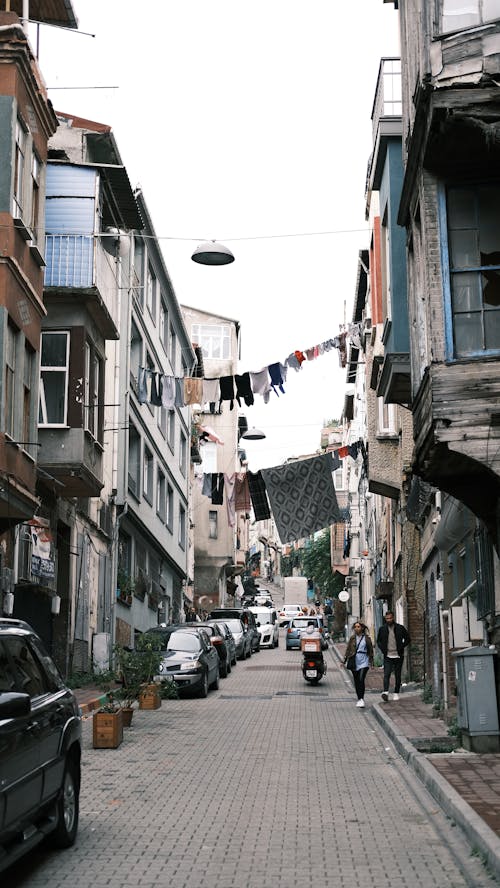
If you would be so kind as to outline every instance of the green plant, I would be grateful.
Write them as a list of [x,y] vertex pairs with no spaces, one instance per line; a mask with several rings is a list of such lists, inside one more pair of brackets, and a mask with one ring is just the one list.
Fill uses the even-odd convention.
[[461,729],[458,725],[457,719],[455,716],[450,722],[448,726],[447,732],[450,736],[461,737]]
[[111,691],[106,694],[107,701],[99,707],[98,712],[112,714],[118,712],[121,707],[115,696],[115,691]]
[[432,685],[424,682],[424,686],[422,691],[421,698],[424,703],[433,703],[433,692]]
[[121,688],[117,691],[117,696],[124,708],[129,708],[139,697],[144,688],[153,681],[159,670],[162,659],[161,646],[161,640],[152,634],[145,633],[138,638],[134,649],[124,647],[117,644],[114,649],[115,675],[116,680],[121,683]]
[[177,686],[174,681],[167,679],[162,679],[159,683],[159,691],[161,699],[178,699],[179,695]]
[[117,587],[120,591],[121,596],[125,598],[128,596],[133,594],[135,585],[133,580],[130,576],[127,571],[119,567],[117,573]]

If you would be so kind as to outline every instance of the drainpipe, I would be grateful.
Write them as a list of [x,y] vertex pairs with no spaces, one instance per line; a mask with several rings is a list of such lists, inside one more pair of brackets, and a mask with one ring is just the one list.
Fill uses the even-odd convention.
[[113,651],[116,635],[115,619],[116,603],[117,572],[118,562],[118,548],[119,534],[121,523],[128,511],[128,503],[125,502],[122,512],[117,517],[114,524],[112,541],[111,560],[111,592],[110,615],[110,636],[109,667],[111,671],[113,667]]
[[445,711],[448,710],[449,703],[448,698],[448,671],[446,651],[444,620],[445,616],[448,617],[448,610],[443,610],[442,603],[439,601],[439,619],[440,623],[441,645],[442,672],[443,684],[443,707]]

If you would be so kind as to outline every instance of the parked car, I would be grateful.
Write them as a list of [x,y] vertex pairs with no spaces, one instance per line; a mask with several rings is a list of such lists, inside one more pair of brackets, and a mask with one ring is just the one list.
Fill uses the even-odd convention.
[[252,656],[252,639],[246,627],[239,618],[225,618],[224,621],[233,635],[235,643],[236,654],[237,660],[242,660]]
[[276,610],[273,608],[261,606],[255,606],[250,608],[255,617],[260,637],[260,643],[261,647],[266,647],[273,648],[279,646],[279,625]]
[[180,693],[187,692],[203,697],[207,696],[209,688],[218,689],[219,683],[219,657],[207,634],[204,629],[184,624],[155,627],[147,632],[154,634],[161,634],[163,659],[160,665],[159,674],[154,678],[159,681],[166,678],[174,681]]
[[279,612],[279,623],[280,627],[286,625],[290,620],[303,614],[302,605],[298,604],[290,604],[284,606]]
[[219,672],[221,677],[224,678],[231,672],[231,656],[230,651],[226,642],[226,631],[221,624],[215,621],[205,622],[189,622],[184,625],[196,628],[203,628],[209,637],[211,643],[214,647],[219,657]]
[[223,632],[224,636],[229,652],[229,662],[231,667],[235,665],[237,661],[236,652],[236,647],[234,637],[232,633],[227,625],[224,621],[212,621],[208,620],[207,623],[210,624],[213,622],[216,622]]
[[321,616],[305,616],[301,617],[297,617],[290,621],[286,630],[286,650],[296,649],[300,649],[300,640],[301,634],[307,627],[310,622],[314,621],[315,625],[322,635],[321,645],[321,649],[324,650],[328,648],[328,642],[324,636],[323,621]]
[[247,626],[251,641],[251,646],[252,652],[258,652],[260,649],[260,634],[258,631],[254,615],[249,608],[231,608],[219,608],[215,609],[210,612],[210,618],[218,620],[226,620],[226,618],[237,618],[241,620],[243,624]]
[[81,721],[78,704],[72,691],[67,687],[36,633],[28,624],[20,620],[0,618],[0,871],[4,870],[48,836],[50,843],[63,849],[74,844],[78,826],[81,770]]

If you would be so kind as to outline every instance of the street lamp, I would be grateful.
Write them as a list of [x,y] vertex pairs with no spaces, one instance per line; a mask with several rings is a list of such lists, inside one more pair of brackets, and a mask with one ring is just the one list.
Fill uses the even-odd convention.
[[234,256],[230,250],[226,246],[215,241],[211,241],[200,244],[194,251],[191,258],[195,263],[212,266],[226,265],[234,262]]
[[246,440],[261,440],[267,438],[264,432],[254,427],[253,427],[244,432],[241,437]]

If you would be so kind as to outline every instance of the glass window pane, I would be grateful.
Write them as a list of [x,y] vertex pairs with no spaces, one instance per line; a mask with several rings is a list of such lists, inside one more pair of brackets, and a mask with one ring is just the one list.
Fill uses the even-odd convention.
[[450,256],[452,268],[457,268],[476,267],[481,265],[478,244],[478,233],[474,230],[455,230],[450,231],[449,240]]
[[67,333],[44,333],[42,335],[41,366],[66,367],[67,337]]
[[478,310],[481,308],[481,296],[479,284],[479,275],[475,273],[466,273],[464,274],[454,274],[451,279],[452,287],[452,306],[454,312],[460,312]]
[[478,209],[480,224],[480,250],[482,255],[485,254],[481,264],[500,264],[500,188],[495,185],[478,188]]
[[449,225],[450,229],[455,229],[475,227],[477,223],[476,216],[476,204],[474,191],[470,188],[457,188],[449,187],[447,198]]
[[481,276],[483,291],[483,297],[485,308],[492,307],[494,308],[500,305],[500,270],[492,270],[487,272],[483,272]]
[[489,310],[485,320],[485,349],[500,349],[500,310]]
[[457,356],[464,356],[478,352],[483,349],[481,315],[480,313],[468,313],[455,316],[454,320],[455,352]]
[[63,372],[48,372],[42,371],[41,375],[43,384],[47,414],[47,423],[52,424],[61,424],[65,422],[65,392],[66,374]]
[[459,30],[474,26],[480,23],[479,6],[479,0],[443,0],[443,31]]

